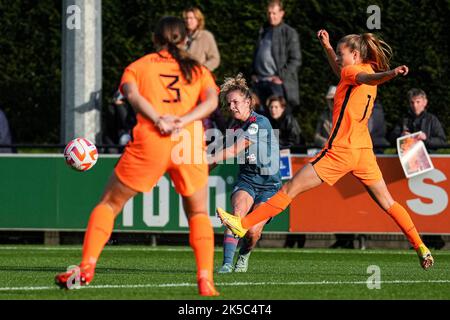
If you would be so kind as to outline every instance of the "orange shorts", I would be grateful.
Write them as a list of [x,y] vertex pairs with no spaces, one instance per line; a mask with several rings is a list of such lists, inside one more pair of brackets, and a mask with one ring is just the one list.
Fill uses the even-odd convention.
[[377,164],[375,155],[372,149],[356,149],[344,148],[333,146],[332,150],[324,148],[315,158],[310,161],[319,177],[321,179],[330,185],[335,184],[341,177],[350,172],[363,183],[368,186],[381,180],[382,178],[382,174]]
[[[162,136],[147,124],[138,124],[133,130],[133,139],[126,147],[123,154],[116,165],[115,169],[115,173],[119,180],[127,186],[136,191],[141,192],[148,192],[155,186],[161,177],[167,172],[170,176],[178,193],[183,196],[190,196],[207,184],[208,180],[208,166],[206,161],[197,161],[197,163],[188,159],[184,162],[173,156],[179,153],[173,151],[180,149],[180,145],[178,141],[172,141],[170,136]],[[184,147],[190,148],[190,153],[205,154],[203,140],[198,143],[193,143],[189,140],[185,140]]]

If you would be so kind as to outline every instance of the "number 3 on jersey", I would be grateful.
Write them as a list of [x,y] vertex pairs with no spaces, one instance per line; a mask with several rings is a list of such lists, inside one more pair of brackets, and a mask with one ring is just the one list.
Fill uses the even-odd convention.
[[175,87],[174,87],[179,81],[179,76],[177,75],[168,75],[160,74],[161,80],[165,86],[169,95],[170,99],[163,99],[164,104],[165,103],[174,103],[181,102],[180,89]]

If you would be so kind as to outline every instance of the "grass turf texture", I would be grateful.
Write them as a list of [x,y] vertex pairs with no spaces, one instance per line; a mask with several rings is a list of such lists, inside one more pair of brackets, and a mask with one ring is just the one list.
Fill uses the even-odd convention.
[[[252,253],[248,272],[243,274],[235,273],[222,275],[215,273],[216,285],[222,296],[214,299],[274,299],[278,300],[293,299],[450,299],[450,251],[434,251],[435,265],[430,271],[421,270],[414,250],[368,250],[266,249],[257,249]],[[197,296],[194,257],[190,247],[107,246],[103,252],[97,268],[96,277],[90,286],[77,290],[60,290],[53,283],[55,274],[65,270],[67,266],[76,264],[81,254],[81,248],[72,246],[46,247],[42,246],[0,246],[0,299],[210,299]],[[380,267],[381,277],[380,289],[368,289],[367,280],[374,272],[368,273],[368,268],[371,264]],[[222,260],[222,248],[216,248],[215,261],[216,271]]]

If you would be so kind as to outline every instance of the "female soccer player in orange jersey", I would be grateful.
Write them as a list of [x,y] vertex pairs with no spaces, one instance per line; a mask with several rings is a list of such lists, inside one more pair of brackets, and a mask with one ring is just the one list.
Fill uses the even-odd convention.
[[393,52],[389,46],[374,35],[369,33],[359,35],[353,34],[344,37],[338,42],[336,54],[329,41],[329,36],[326,30],[319,30],[317,35],[326,53],[332,69],[340,79],[334,100],[333,117],[333,128],[327,143],[321,152],[298,172],[294,177],[283,186],[281,190],[266,202],[242,219],[229,214],[218,208],[218,214],[224,224],[235,234],[242,237],[250,227],[262,221],[281,213],[290,203],[295,196],[320,185],[324,181],[330,185],[336,183],[341,177],[350,172],[364,184],[368,192],[378,205],[394,219],[418,254],[421,266],[426,269],[432,266],[434,261],[429,250],[423,243],[407,211],[399,204],[395,202],[388,190],[376,161],[368,128],[368,121],[370,117],[377,92],[377,86],[400,75],[405,76],[408,72],[408,67],[403,65],[391,70],[388,63]]
[[[158,51],[145,56],[132,63],[126,68],[121,81],[120,89],[137,113],[137,124],[133,131],[133,137],[116,166],[100,202],[91,213],[83,245],[82,260],[78,270],[83,286],[92,281],[97,260],[113,229],[114,221],[126,202],[139,192],[149,192],[165,172],[169,173],[177,191],[183,197],[183,206],[188,218],[190,230],[190,243],[195,255],[197,266],[197,276],[199,295],[212,296],[218,295],[213,283],[213,270],[214,238],[212,226],[207,211],[207,196],[208,166],[206,159],[201,121],[217,108],[218,102],[218,89],[210,72],[187,54],[183,49],[187,36],[184,22],[180,19],[172,17],[165,17],[157,24],[153,39]],[[174,147],[181,145],[173,136],[182,131],[188,135],[187,142],[183,141],[182,145],[192,150],[185,150],[185,154],[195,154],[194,158],[206,160],[196,162],[178,158]],[[55,277],[56,283],[60,286],[66,288],[70,287],[70,280],[75,271],[70,270]],[[194,136],[194,126],[197,132]]]

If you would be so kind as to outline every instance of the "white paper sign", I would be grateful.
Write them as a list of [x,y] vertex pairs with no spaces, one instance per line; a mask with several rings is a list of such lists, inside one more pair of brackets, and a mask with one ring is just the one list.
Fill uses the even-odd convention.
[[402,167],[407,178],[410,178],[424,173],[430,171],[434,169],[433,165],[426,148],[422,140],[418,139],[418,137],[422,132],[420,131],[415,133],[407,135],[397,138],[397,147],[398,153]]

